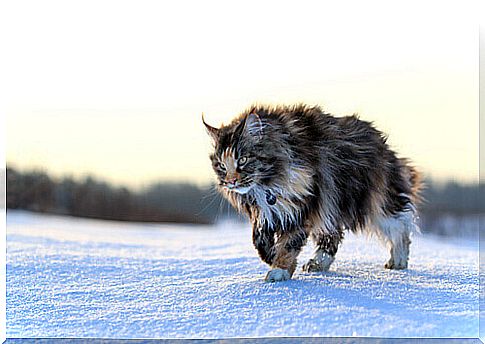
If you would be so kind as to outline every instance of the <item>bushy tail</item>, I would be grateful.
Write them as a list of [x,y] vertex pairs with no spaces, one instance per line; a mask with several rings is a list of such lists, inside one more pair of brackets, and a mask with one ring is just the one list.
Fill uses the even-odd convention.
[[414,205],[417,205],[423,202],[424,200],[422,196],[422,191],[425,187],[423,180],[422,174],[413,166],[409,165],[407,165],[407,167],[409,179],[411,190],[411,199]]

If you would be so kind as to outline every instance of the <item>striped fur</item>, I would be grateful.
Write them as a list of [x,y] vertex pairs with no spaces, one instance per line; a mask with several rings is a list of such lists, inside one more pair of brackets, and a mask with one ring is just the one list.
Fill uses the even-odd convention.
[[[334,117],[318,108],[299,104],[294,106],[255,106],[220,128],[214,128],[203,122],[214,143],[214,152],[209,156],[219,181],[218,188],[236,209],[248,215],[253,225],[253,242],[261,258],[277,272],[268,273],[267,280],[271,281],[289,279],[295,270],[297,256],[309,236],[317,246],[315,257],[302,267],[307,271],[326,271],[333,261],[345,230],[374,233],[388,245],[392,256],[385,266],[394,269],[407,268],[410,232],[418,230],[415,220],[421,182],[420,175],[405,159],[398,158],[386,143],[386,137],[371,124],[354,116]],[[289,273],[281,273],[281,268]]]

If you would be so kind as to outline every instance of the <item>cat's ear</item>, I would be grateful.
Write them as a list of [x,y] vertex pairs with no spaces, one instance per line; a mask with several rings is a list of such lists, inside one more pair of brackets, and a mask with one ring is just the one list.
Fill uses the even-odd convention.
[[207,124],[204,119],[204,115],[202,112],[202,121],[205,127],[207,132],[212,139],[214,143],[218,141],[219,137],[219,129],[218,129]]
[[262,138],[263,136],[263,124],[260,117],[259,116],[256,112],[252,112],[246,117],[245,122],[245,124],[244,131],[251,136],[257,138]]

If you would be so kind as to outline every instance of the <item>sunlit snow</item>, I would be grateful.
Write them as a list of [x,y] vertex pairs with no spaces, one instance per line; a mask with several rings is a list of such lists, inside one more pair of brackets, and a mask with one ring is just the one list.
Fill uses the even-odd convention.
[[9,211],[7,217],[7,337],[199,338],[282,336],[478,337],[478,244],[470,241],[451,241],[423,235],[414,236],[411,249],[410,268],[404,271],[390,271],[383,268],[388,253],[379,243],[361,236],[347,235],[330,272],[323,274],[310,274],[301,272],[301,266],[311,255],[312,248],[309,244],[300,256],[298,269],[291,281],[267,284],[263,280],[268,268],[258,257],[252,245],[250,225],[225,222],[213,227],[207,226],[136,224],[101,221]]

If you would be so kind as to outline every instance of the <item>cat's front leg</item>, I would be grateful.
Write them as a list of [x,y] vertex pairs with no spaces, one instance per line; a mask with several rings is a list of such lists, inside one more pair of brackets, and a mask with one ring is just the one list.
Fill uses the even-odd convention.
[[297,265],[297,257],[307,240],[307,232],[303,229],[296,229],[286,232],[279,232],[277,235],[277,240],[274,246],[274,258],[270,264],[272,269],[266,275],[265,281],[270,282],[275,282],[288,280],[292,277]]
[[254,246],[257,250],[260,257],[263,261],[269,265],[271,265],[274,259],[275,253],[274,248],[275,240],[275,236],[274,231],[270,230],[267,226],[259,226],[258,223],[253,223],[253,230],[252,237]]
[[312,231],[312,240],[316,243],[317,249],[313,257],[308,262],[303,265],[303,271],[310,272],[321,272],[328,271],[335,258],[339,245],[343,238],[343,231],[336,231],[330,234],[322,231]]

